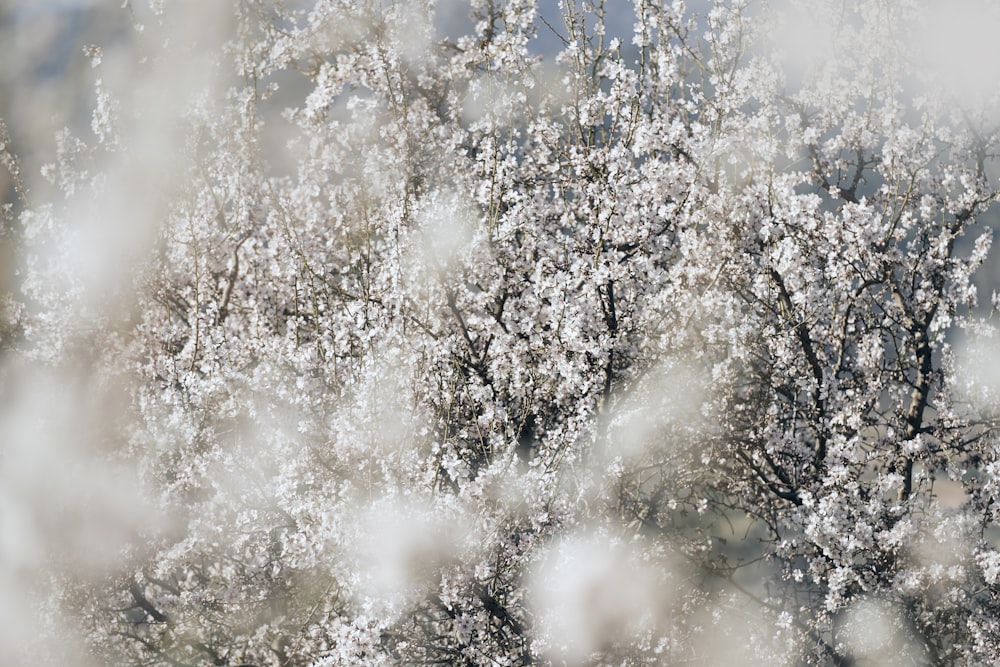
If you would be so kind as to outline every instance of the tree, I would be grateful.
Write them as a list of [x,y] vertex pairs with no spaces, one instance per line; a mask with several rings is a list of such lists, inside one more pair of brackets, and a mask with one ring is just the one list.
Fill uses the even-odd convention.
[[[778,7],[738,0],[688,8],[681,2],[563,1],[558,15],[530,0],[473,0],[467,24],[448,23],[444,3],[320,0],[314,3],[240,1],[207,22],[152,2],[135,100],[108,88],[99,49],[89,50],[99,82],[91,143],[63,133],[47,205],[19,186],[6,220],[26,267],[9,309],[7,366],[74,372],[86,388],[68,402],[129,397],[106,418],[85,420],[90,460],[136,473],[150,508],[120,519],[114,560],[82,570],[71,560],[45,564],[54,619],[72,619],[94,661],[138,665],[569,664],[720,664],[736,659],[764,664],[981,664],[1000,652],[994,384],[963,366],[964,340],[995,335],[975,281],[991,250],[987,214],[997,195],[995,161],[1000,125],[986,92],[941,89],[948,70],[919,66],[925,13],[917,4],[812,2]],[[139,209],[156,224],[133,232],[129,192],[136,172],[163,174]],[[173,162],[149,157],[150,122],[182,153]],[[199,82],[188,89],[168,74],[196,39],[204,52],[183,70]],[[784,39],[803,16],[823,28],[805,45]],[[612,30],[623,8],[635,15],[631,34]]]

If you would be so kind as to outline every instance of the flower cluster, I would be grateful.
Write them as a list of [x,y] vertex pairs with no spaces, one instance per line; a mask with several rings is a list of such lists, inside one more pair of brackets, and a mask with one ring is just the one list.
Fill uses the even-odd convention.
[[[994,335],[978,298],[982,266],[992,262],[984,216],[998,194],[996,99],[933,96],[939,71],[907,69],[924,24],[912,3],[790,2],[782,9],[742,2],[565,0],[558,9],[531,0],[240,2],[194,21],[181,3],[155,3],[142,37],[139,92],[115,89],[106,52],[89,48],[98,87],[90,142],[65,130],[46,175],[57,190],[49,203],[20,202],[17,217],[24,275],[2,328],[24,332],[5,346],[7,364],[74,374],[119,400],[90,437],[86,456],[131,473],[144,498],[143,511],[112,513],[114,494],[69,493],[118,518],[112,546],[89,552],[110,563],[80,573],[62,562],[54,570],[52,618],[78,618],[80,659],[122,665],[591,664],[846,664],[855,660],[982,664],[1000,652],[997,424],[991,373],[970,373],[965,341]],[[798,61],[784,31],[811,27],[815,41]],[[172,160],[150,158],[156,129],[170,141]],[[138,174],[160,174],[160,186],[131,197]],[[173,118],[143,97],[157,88],[179,113]],[[168,76],[183,57],[184,82]],[[4,459],[0,480],[18,468]]]

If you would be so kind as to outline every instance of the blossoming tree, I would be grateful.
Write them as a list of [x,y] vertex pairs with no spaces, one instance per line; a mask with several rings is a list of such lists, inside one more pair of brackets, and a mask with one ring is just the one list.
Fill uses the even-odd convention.
[[[101,561],[81,568],[72,556],[45,567],[50,612],[38,624],[72,621],[82,661],[142,665],[555,664],[982,664],[1000,653],[996,387],[984,363],[969,364],[962,352],[976,339],[986,360],[992,330],[977,271],[989,260],[988,209],[997,196],[995,95],[946,87],[954,72],[927,62],[926,13],[916,2],[792,3],[568,0],[555,7],[530,0],[240,2],[206,18],[165,2],[134,8],[144,59],[125,80],[150,85],[114,90],[102,51],[89,50],[99,85],[90,139],[61,134],[45,204],[25,185],[12,152],[3,155],[18,187],[5,219],[24,264],[5,317],[7,371],[78,373],[63,425],[85,423],[86,465],[123,472],[142,511],[124,512],[90,486],[69,496],[117,526],[112,557],[81,538],[69,544]],[[194,83],[181,88],[168,75],[180,61]],[[168,139],[150,149],[150,122]]]

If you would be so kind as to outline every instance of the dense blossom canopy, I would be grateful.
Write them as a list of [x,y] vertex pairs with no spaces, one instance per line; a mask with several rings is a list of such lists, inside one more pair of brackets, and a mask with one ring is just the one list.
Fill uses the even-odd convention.
[[[2,303],[4,360],[0,619],[15,632],[0,651],[4,664],[332,666],[336,665],[983,664],[1000,655],[1000,452],[991,304],[989,210],[997,196],[1000,141],[996,74],[971,75],[983,54],[920,2],[575,0],[242,0],[206,4],[175,1],[124,4],[135,27],[127,42],[87,48],[95,92],[90,126],[62,131],[42,180],[20,168],[15,132],[0,126],[9,201],[3,208],[4,250],[16,259]],[[986,5],[963,3],[982,23],[997,19]]]

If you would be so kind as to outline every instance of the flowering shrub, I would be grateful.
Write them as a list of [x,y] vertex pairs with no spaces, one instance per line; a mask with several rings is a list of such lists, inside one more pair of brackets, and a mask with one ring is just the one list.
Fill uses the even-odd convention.
[[19,259],[2,309],[6,391],[0,513],[6,520],[3,618],[38,642],[0,649],[6,661],[146,665],[332,665],[959,664],[984,664],[1000,652],[998,455],[990,305],[979,294],[990,251],[989,210],[997,195],[998,107],[990,72],[964,87],[972,61],[926,62],[927,44],[941,37],[917,2],[672,3],[634,0],[501,1],[241,0],[212,7],[164,1],[130,9],[141,54],[88,47],[96,96],[90,135],[66,130],[37,184],[20,170],[14,142],[0,132],[12,195],[3,211],[7,242]]

